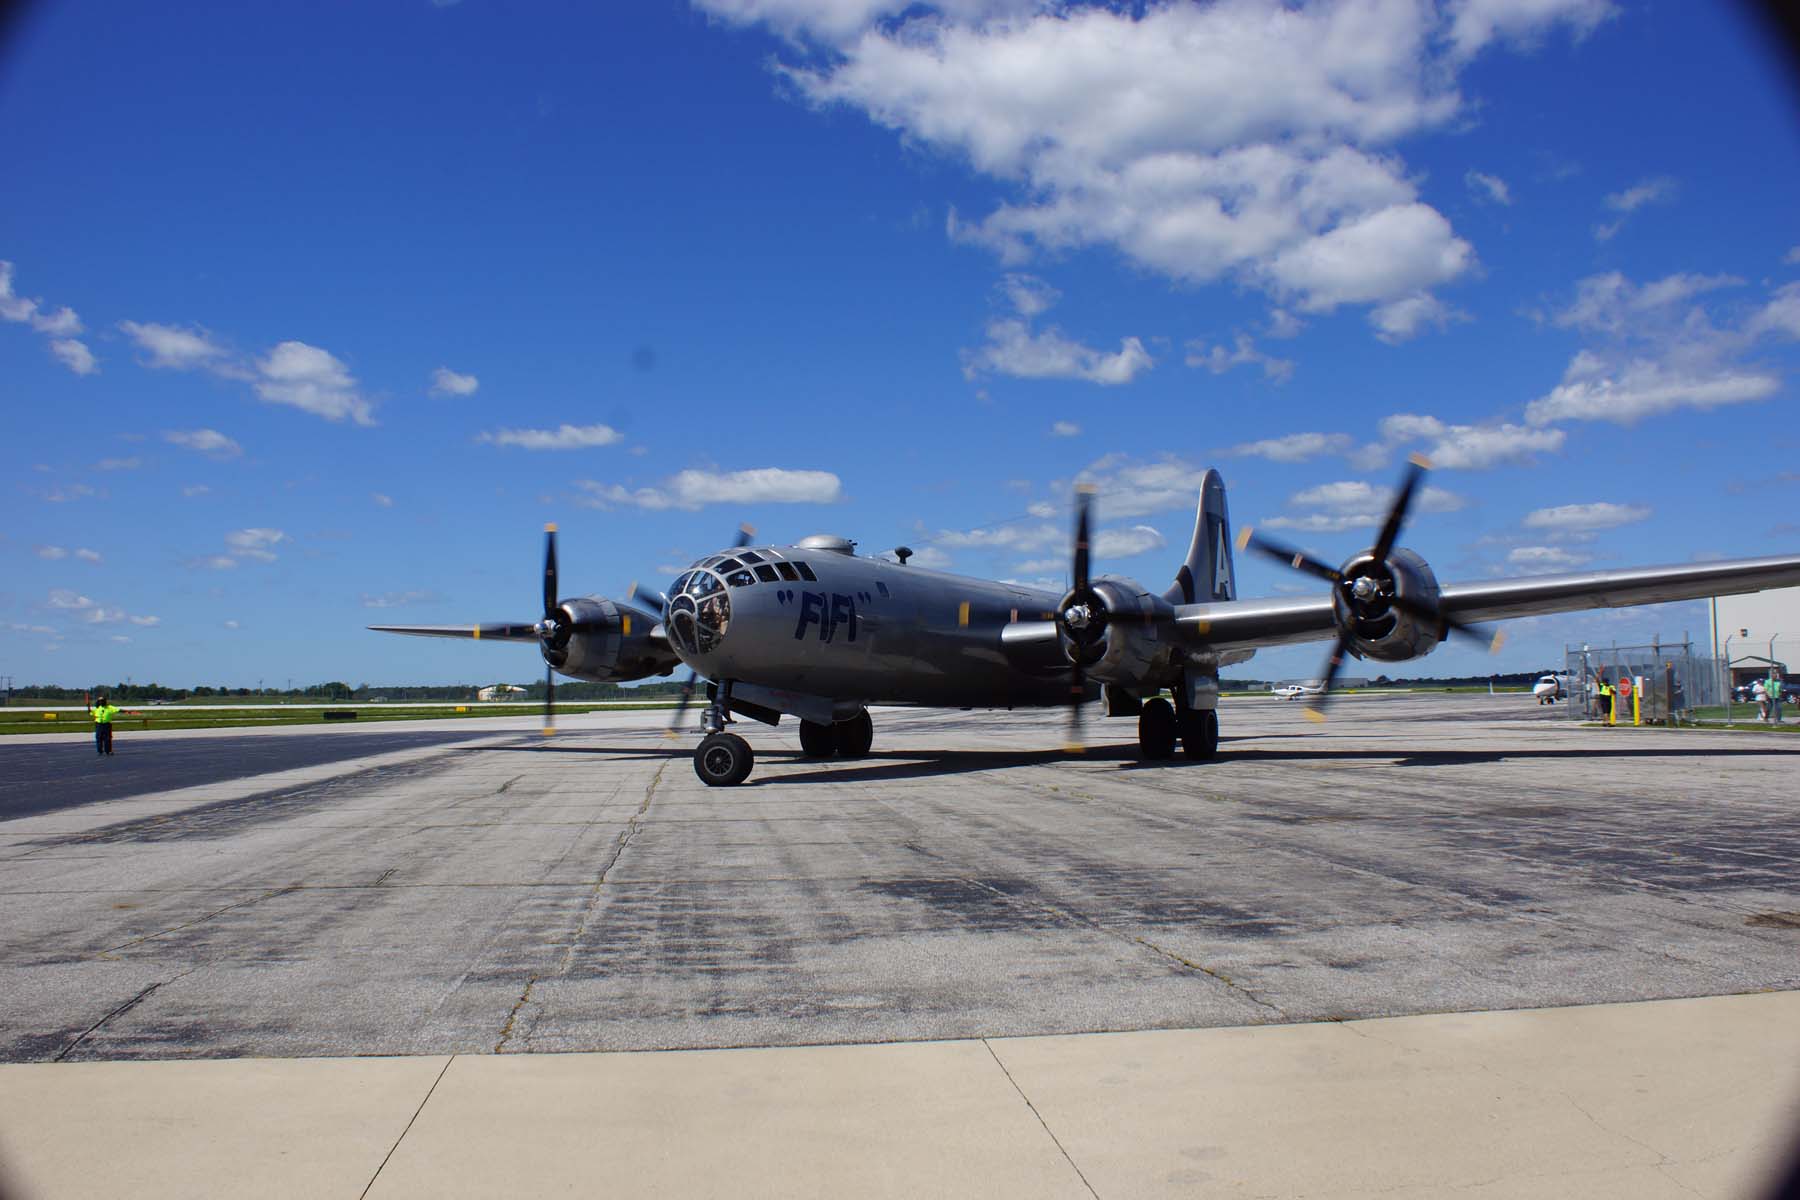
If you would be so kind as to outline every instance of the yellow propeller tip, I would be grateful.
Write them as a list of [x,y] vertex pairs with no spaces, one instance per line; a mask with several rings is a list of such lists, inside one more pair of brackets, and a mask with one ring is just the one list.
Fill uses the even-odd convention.
[[1067,743],[1062,746],[1062,751],[1067,754],[1078,755],[1084,753],[1085,747],[1081,745],[1073,743]]
[[1426,456],[1420,453],[1415,453],[1409,456],[1409,462],[1424,469],[1432,469],[1432,463]]
[[1241,529],[1236,542],[1236,547],[1241,550],[1246,549],[1252,535],[1253,527],[1249,526],[1245,526]]
[[1302,710],[1307,719],[1316,723],[1324,723],[1327,718],[1323,712],[1315,708],[1309,707]]
[[557,532],[558,528],[556,523],[552,522],[545,524],[545,533],[553,533]]
[[1096,484],[1083,482],[1076,485],[1075,490],[1076,494],[1092,496],[1097,495],[1098,489]]
[[740,531],[747,536],[755,537],[756,532],[756,528],[746,523],[739,526]]
[[541,730],[541,736],[547,737],[554,736],[557,731],[551,727],[546,727]]
[[1490,644],[1490,653],[1497,653],[1503,645],[1506,639],[1504,631],[1496,633]]

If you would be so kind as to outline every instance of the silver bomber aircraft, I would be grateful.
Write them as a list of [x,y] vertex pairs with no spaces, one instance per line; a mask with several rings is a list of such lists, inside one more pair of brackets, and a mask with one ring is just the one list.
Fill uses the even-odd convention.
[[1218,750],[1218,674],[1268,646],[1330,640],[1334,643],[1308,715],[1321,716],[1346,654],[1389,662],[1419,657],[1453,634],[1497,645],[1477,624],[1515,617],[1725,595],[1800,584],[1800,555],[1440,585],[1424,559],[1396,542],[1426,464],[1415,458],[1374,545],[1337,568],[1245,531],[1237,542],[1320,579],[1327,587],[1319,597],[1238,599],[1224,484],[1216,470],[1204,475],[1191,544],[1172,584],[1159,592],[1117,575],[1090,577],[1091,492],[1078,492],[1070,590],[1065,595],[909,566],[904,546],[890,559],[856,555],[853,541],[820,534],[786,546],[749,546],[748,536],[680,573],[665,595],[632,587],[632,599],[558,598],[554,526],[548,527],[542,618],[534,623],[369,627],[401,634],[537,642],[547,666],[547,714],[553,705],[554,673],[591,681],[627,681],[690,668],[683,711],[699,679],[707,680],[695,772],[709,786],[738,785],[753,768],[752,747],[727,727],[740,715],[775,726],[784,715],[798,719],[802,750],[812,757],[861,757],[872,747],[871,704],[972,709],[1067,705],[1077,733],[1082,704],[1100,698],[1108,717],[1135,716],[1142,757],[1211,760]]

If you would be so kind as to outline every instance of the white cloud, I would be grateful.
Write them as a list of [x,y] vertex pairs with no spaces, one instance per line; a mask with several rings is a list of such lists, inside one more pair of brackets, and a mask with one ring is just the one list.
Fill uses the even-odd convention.
[[462,374],[445,367],[439,367],[433,371],[431,389],[432,394],[463,397],[475,394],[479,386],[478,378],[471,374]]
[[1016,199],[972,220],[951,212],[950,236],[994,249],[1007,263],[1085,246],[1109,246],[1139,266],[1194,284],[1230,276],[1317,312],[1343,304],[1385,303],[1456,279],[1473,266],[1473,251],[1421,200],[1405,164],[1380,149],[1405,136],[1448,125],[1463,108],[1455,78],[1467,58],[1495,39],[1526,42],[1559,25],[1583,34],[1609,10],[1601,0],[1452,1],[1449,11],[1411,0],[1359,0],[1301,5],[1231,0],[1208,4],[1069,6],[1029,0],[947,0],[920,6],[874,0],[700,0],[728,21],[766,23],[791,36],[824,40],[831,48],[778,69],[814,105],[846,104],[911,142],[961,158],[1014,191]]
[[373,425],[371,406],[358,392],[356,382],[344,364],[326,350],[297,341],[281,342],[256,364],[257,378],[253,384],[256,394],[266,402],[291,406],[333,421],[348,419],[359,425]]
[[842,500],[842,486],[838,476],[828,471],[761,468],[728,472],[685,470],[665,481],[661,486],[633,489],[583,479],[575,483],[586,495],[582,502],[594,508],[637,507],[652,510],[676,509],[693,510],[709,504],[745,505],[767,503],[830,504]]
[[135,457],[127,457],[125,458],[109,458],[101,460],[95,465],[97,470],[108,471],[131,470],[139,468],[142,464],[142,459]]
[[88,347],[81,341],[74,339],[58,339],[51,342],[50,347],[52,354],[75,374],[84,376],[98,373],[97,360]]
[[1268,322],[1264,332],[1267,337],[1278,339],[1289,339],[1295,337],[1305,329],[1305,323],[1282,308],[1274,308],[1270,310]]
[[83,547],[71,551],[64,547],[52,545],[40,545],[33,548],[38,558],[50,561],[62,560],[72,556],[81,561],[92,563],[102,562],[102,556],[92,549]]
[[153,323],[141,323],[128,320],[119,322],[119,327],[149,356],[143,365],[158,369],[185,370],[208,366],[225,358],[228,352],[208,331],[197,326],[189,328]]
[[1578,282],[1576,296],[1569,306],[1553,314],[1552,321],[1559,327],[1610,335],[1624,335],[1647,320],[1681,320],[1680,315],[1664,311],[1708,292],[1742,285],[1745,281],[1734,276],[1678,273],[1638,286],[1618,271],[1585,277]]
[[1274,462],[1299,462],[1329,454],[1344,454],[1350,452],[1354,444],[1349,435],[1305,432],[1233,446],[1223,453],[1234,456],[1257,457]]
[[1466,320],[1467,316],[1427,292],[1417,292],[1375,307],[1368,317],[1379,339],[1393,346],[1410,340],[1428,327],[1441,330],[1454,320]]
[[185,497],[192,498],[207,494],[212,490],[208,485],[200,484],[184,486],[181,490],[181,494]]
[[1485,469],[1504,463],[1530,462],[1537,453],[1560,451],[1566,439],[1566,433],[1558,429],[1531,428],[1507,423],[1486,426],[1452,425],[1426,414],[1395,414],[1380,421],[1381,436],[1389,447],[1416,441],[1425,443],[1424,453],[1434,467],[1449,469]]
[[391,508],[394,503],[392,497],[386,494],[378,492],[371,492],[371,499],[377,506],[385,508]]
[[228,619],[223,622],[223,627],[228,630],[240,630],[241,624],[237,619]]
[[1033,276],[1015,273],[1006,275],[1000,286],[1012,308],[1020,315],[1029,319],[1045,312],[1061,298],[1061,293],[1044,281]]
[[1108,386],[1129,383],[1139,372],[1153,367],[1153,361],[1137,337],[1123,338],[1119,352],[1108,354],[1067,339],[1054,329],[1034,334],[1024,320],[1005,319],[991,322],[987,329],[988,343],[978,350],[965,352],[965,377],[973,378],[983,370],[1020,378],[1073,378]]
[[[1316,510],[1295,516],[1281,516],[1261,522],[1266,527],[1291,529],[1306,532],[1338,532],[1356,528],[1380,527],[1395,499],[1396,489],[1373,485],[1364,481],[1338,481],[1316,486],[1294,494],[1288,500],[1288,507]],[[1466,506],[1463,498],[1447,491],[1427,485],[1416,492],[1411,510],[1413,514],[1454,512]]]
[[236,457],[243,453],[241,445],[230,437],[218,431],[208,428],[186,431],[165,431],[163,437],[166,442],[220,459]]
[[1099,512],[1109,518],[1137,517],[1174,509],[1194,509],[1204,472],[1174,455],[1151,461],[1137,461],[1123,454],[1107,454],[1080,472],[1079,480],[1097,488],[1095,503]]
[[1509,187],[1504,180],[1496,176],[1471,169],[1465,175],[1465,184],[1476,197],[1504,206],[1511,205],[1512,199]]
[[69,589],[53,589],[48,596],[49,607],[67,611],[79,611],[94,607],[94,601],[88,597]]
[[1523,524],[1528,528],[1583,532],[1614,528],[1648,519],[1653,514],[1649,506],[1601,502],[1582,504],[1572,504],[1534,510],[1524,518]]
[[1498,40],[1532,43],[1542,36],[1545,29],[1554,24],[1568,25],[1577,39],[1583,38],[1599,24],[1618,12],[1611,0],[1450,0],[1448,8],[1451,19],[1449,39],[1458,58],[1472,57],[1488,44]]
[[1208,348],[1203,341],[1195,340],[1188,343],[1185,364],[1190,367],[1204,367],[1217,376],[1239,365],[1261,365],[1265,378],[1282,383],[1293,377],[1294,365],[1293,361],[1273,357],[1256,349],[1252,338],[1248,334],[1238,333],[1235,338],[1233,349],[1228,350],[1222,345],[1214,345]]
[[433,593],[423,590],[386,593],[380,595],[362,594],[361,601],[363,607],[379,609],[406,607],[431,602],[437,598]]
[[1708,409],[1764,399],[1778,392],[1781,382],[1774,375],[1726,366],[1692,370],[1640,358],[1613,369],[1596,357],[1583,352],[1571,363],[1560,385],[1526,406],[1525,419],[1534,425],[1573,420],[1602,420],[1628,425],[1644,417],[1683,408]]
[[52,503],[63,503],[99,495],[93,487],[84,483],[76,483],[71,485],[53,487],[38,493],[45,500]]
[[130,622],[141,627],[153,627],[160,624],[162,618],[155,616],[132,616],[128,618]]
[[1782,260],[1785,265],[1800,265],[1800,245],[1797,245],[1788,251]]
[[1591,557],[1562,547],[1540,546],[1520,546],[1511,550],[1507,557],[1508,563],[1516,567],[1545,570],[1568,569],[1583,565],[1591,561]]
[[1073,422],[1065,421],[1057,421],[1052,424],[1050,432],[1055,436],[1062,437],[1075,437],[1080,435],[1082,431],[1081,426]]
[[221,570],[233,570],[239,565],[237,559],[223,555],[214,555],[188,560],[184,565],[192,569]]
[[1093,545],[1093,555],[1103,559],[1127,558],[1166,546],[1165,537],[1153,527],[1141,524],[1124,528],[1101,530],[1095,534]]
[[620,441],[623,435],[605,424],[576,426],[565,423],[554,430],[522,429],[503,429],[481,433],[475,440],[497,446],[513,446],[528,450],[568,450],[607,446]]
[[1751,318],[1746,331],[1753,337],[1768,333],[1780,333],[1795,339],[1800,339],[1800,283],[1786,285],[1779,289],[1768,303]]
[[1676,186],[1675,180],[1667,177],[1658,177],[1645,180],[1621,192],[1608,194],[1603,201],[1606,208],[1620,214],[1616,220],[1601,223],[1594,228],[1595,239],[1608,241],[1620,231],[1631,213],[1648,204],[1665,202],[1673,196]]
[[967,530],[940,530],[932,539],[937,545],[955,548],[999,549],[1028,552],[1059,544],[1069,537],[1068,533],[1054,525],[1013,523]]
[[277,529],[257,527],[238,530],[227,534],[224,539],[230,555],[262,561],[274,561],[277,557],[271,548],[292,539],[285,532]]
[[84,329],[81,320],[67,305],[51,313],[41,299],[17,296],[13,288],[14,265],[8,261],[0,261],[0,320],[29,324],[35,331],[52,339],[50,349],[55,357],[79,376],[97,372],[97,363],[89,348],[74,337]]

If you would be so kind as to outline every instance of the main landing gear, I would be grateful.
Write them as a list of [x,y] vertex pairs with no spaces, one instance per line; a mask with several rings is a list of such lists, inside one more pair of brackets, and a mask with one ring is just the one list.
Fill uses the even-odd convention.
[[1186,758],[1195,761],[1206,761],[1215,758],[1219,737],[1218,715],[1215,709],[1190,709],[1183,705],[1178,708],[1161,696],[1143,702],[1139,717],[1139,742],[1142,759],[1159,761],[1173,758],[1178,740]]
[[[694,763],[697,776],[709,786],[736,786],[749,776],[754,763],[754,754],[746,739],[727,731],[731,684],[727,680],[719,685],[711,702],[703,711],[701,723],[706,735],[695,750]],[[810,758],[861,758],[869,752],[873,736],[872,720],[866,710],[852,718],[827,725],[804,720],[800,721],[800,740],[803,753]]]

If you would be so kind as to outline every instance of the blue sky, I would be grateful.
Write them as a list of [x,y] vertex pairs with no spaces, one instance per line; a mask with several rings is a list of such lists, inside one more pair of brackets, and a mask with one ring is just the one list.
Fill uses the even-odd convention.
[[[1450,580],[1800,550],[1800,248],[1798,84],[1746,14],[1727,5],[1599,0],[1053,5],[1031,0],[731,0],[623,5],[416,2],[329,5],[40,3],[0,50],[0,457],[10,501],[0,544],[0,672],[24,681],[443,681],[533,677],[530,650],[379,637],[365,624],[535,618],[542,523],[560,522],[565,592],[621,595],[632,579],[662,581],[749,522],[770,542],[831,531],[971,575],[1061,581],[1074,479],[1098,482],[1102,567],[1164,586],[1183,554],[1201,470],[1223,470],[1234,517],[1338,560],[1367,544],[1405,456],[1423,451],[1441,467],[1405,539]],[[1705,633],[1704,605],[1516,622],[1495,659],[1448,645],[1408,671],[1534,670],[1560,660],[1563,642]],[[1273,565],[1239,562],[1242,595],[1310,587]],[[1323,648],[1266,653],[1249,671],[1310,675]]]

